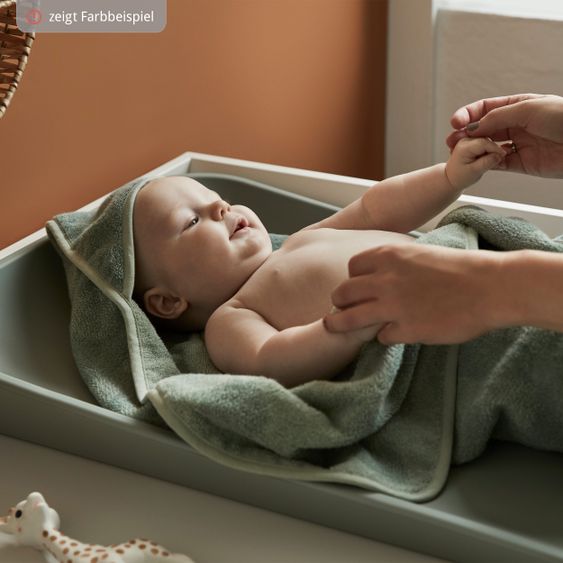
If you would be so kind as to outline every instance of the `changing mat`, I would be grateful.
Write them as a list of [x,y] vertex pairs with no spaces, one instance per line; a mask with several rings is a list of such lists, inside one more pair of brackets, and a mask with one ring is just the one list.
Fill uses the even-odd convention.
[[[450,463],[466,461],[478,455],[491,437],[513,440],[537,447],[563,450],[563,427],[559,396],[563,398],[563,379],[560,366],[563,355],[563,335],[526,327],[496,331],[461,346],[383,346],[374,341],[364,346],[357,360],[340,376],[330,381],[314,381],[289,390],[269,378],[219,374],[207,356],[201,335],[158,334],[132,297],[134,278],[132,212],[136,194],[147,180],[138,180],[116,191],[95,211],[62,214],[47,223],[47,233],[63,258],[71,302],[71,346],[81,375],[101,406],[160,425],[163,420],[193,447],[220,462],[241,469],[288,478],[347,483],[417,501],[427,500],[439,493],[446,480]],[[437,230],[419,237],[418,242],[461,248],[476,248],[479,236],[498,249],[534,248],[562,252],[563,246],[524,221],[493,216],[474,208],[461,208],[446,216]]]

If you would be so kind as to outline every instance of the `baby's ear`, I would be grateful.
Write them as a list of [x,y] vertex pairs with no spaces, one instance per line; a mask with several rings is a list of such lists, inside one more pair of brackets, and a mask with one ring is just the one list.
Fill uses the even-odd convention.
[[176,319],[188,309],[189,303],[183,298],[172,295],[158,288],[151,288],[144,293],[143,300],[146,311],[155,316],[165,319]]

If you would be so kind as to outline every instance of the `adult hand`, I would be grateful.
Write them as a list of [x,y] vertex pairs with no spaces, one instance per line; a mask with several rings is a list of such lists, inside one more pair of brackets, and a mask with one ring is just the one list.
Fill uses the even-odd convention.
[[[494,142],[512,141],[503,145],[507,150],[507,157],[495,167],[499,169],[545,177],[563,177],[563,97],[552,95],[526,94],[483,99],[459,108],[451,117],[451,124],[455,131],[450,134],[446,141],[451,150],[462,137],[490,137]],[[507,149],[515,146],[515,152]]]
[[346,332],[377,323],[385,324],[376,337],[383,344],[407,343],[448,344],[466,341],[492,329],[510,324],[512,311],[510,293],[501,275],[504,253],[485,251],[471,251],[413,244],[380,246],[363,252],[353,257],[349,263],[349,277],[332,294],[333,304],[339,309],[324,318],[326,329],[335,332]]

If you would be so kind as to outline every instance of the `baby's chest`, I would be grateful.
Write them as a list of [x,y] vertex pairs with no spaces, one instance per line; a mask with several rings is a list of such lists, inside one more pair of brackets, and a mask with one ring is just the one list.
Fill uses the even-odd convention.
[[307,324],[323,317],[332,307],[331,295],[335,288],[348,277],[348,263],[351,257],[360,252],[387,243],[402,244],[413,241],[409,235],[379,231],[352,231],[328,229],[317,229],[297,233],[289,238],[279,251],[274,252],[242,288],[238,296],[245,305],[263,316],[271,325],[280,330],[292,326]]
[[246,306],[260,314],[274,327],[280,329],[309,323],[321,317],[329,311],[332,305],[330,297],[333,290],[347,275],[348,252],[341,252],[327,244],[307,244],[279,251],[271,256],[246,284],[238,295]]

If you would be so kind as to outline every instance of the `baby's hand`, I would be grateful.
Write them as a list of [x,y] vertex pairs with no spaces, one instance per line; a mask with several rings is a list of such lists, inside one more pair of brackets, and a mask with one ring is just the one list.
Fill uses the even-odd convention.
[[479,138],[463,138],[456,144],[446,165],[446,175],[451,185],[457,190],[463,190],[468,187],[477,182],[485,172],[498,165],[504,158],[506,153],[504,149],[488,138],[483,137]]

